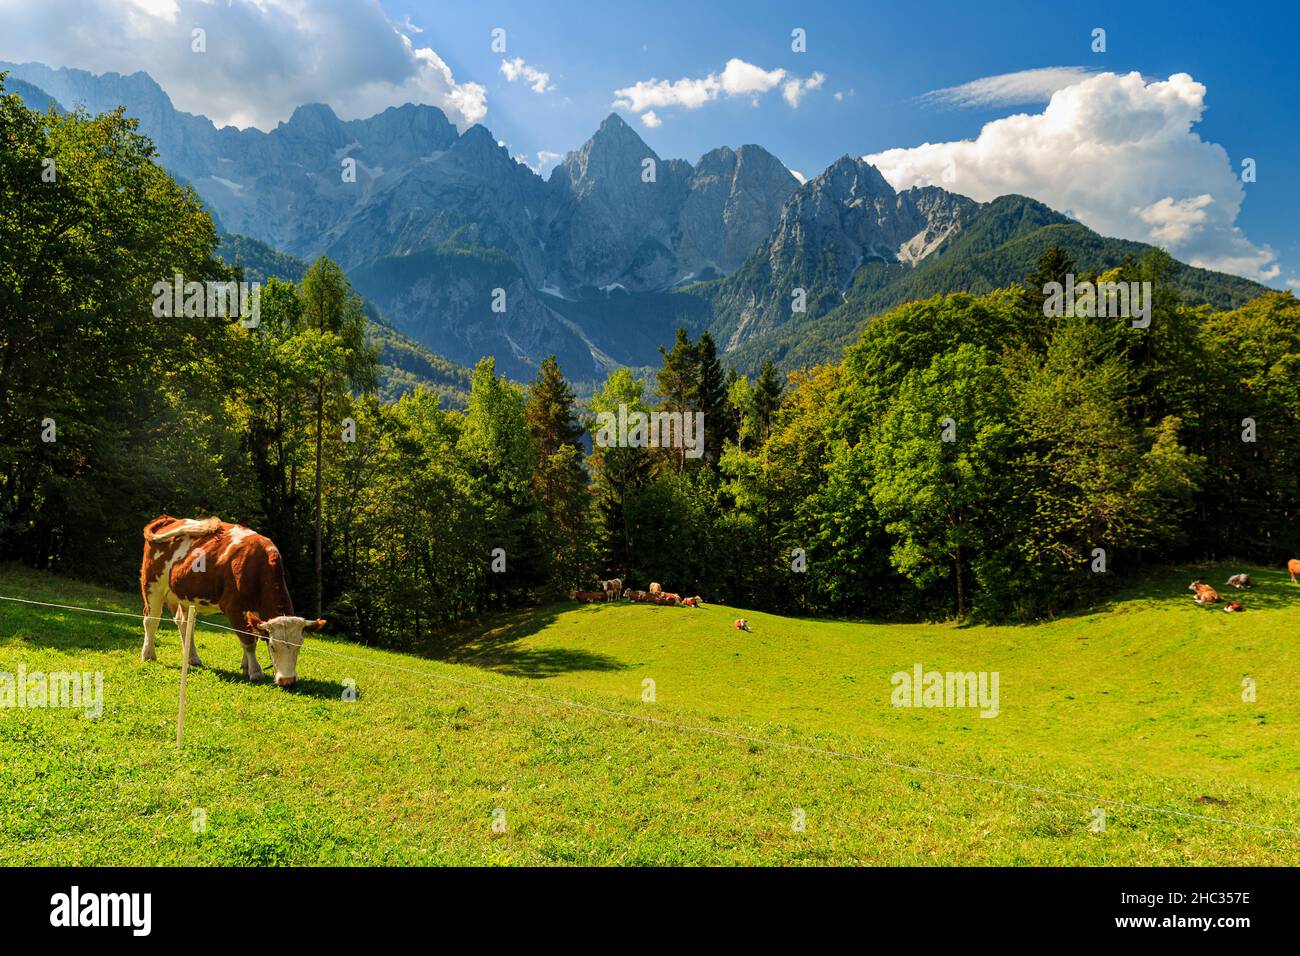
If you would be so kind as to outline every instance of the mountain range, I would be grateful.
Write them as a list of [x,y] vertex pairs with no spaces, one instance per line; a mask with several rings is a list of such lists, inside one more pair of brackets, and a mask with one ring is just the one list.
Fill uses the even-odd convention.
[[[546,179],[516,159],[480,124],[459,132],[435,106],[406,104],[365,119],[341,120],[328,106],[308,103],[272,130],[218,128],[207,118],[179,111],[148,73],[96,75],[35,64],[0,64],[7,86],[35,108],[83,108],[93,113],[124,106],[156,144],[162,164],[201,195],[230,246],[267,261],[277,250],[302,261],[325,253],[339,262],[387,328],[462,366],[490,353],[512,378],[530,377],[540,359],[554,352],[568,375],[580,382],[600,379],[611,367],[652,365],[679,325],[712,332],[728,363],[750,372],[767,357],[786,367],[835,359],[872,316],[909,299],[958,290],[982,292],[1019,280],[1052,243],[1066,248],[1080,270],[1110,267],[1150,247],[1107,238],[1031,199],[1013,195],[982,204],[932,185],[897,191],[865,160],[846,156],[802,184],[777,158],[757,144],[713,149],[695,162],[661,158],[616,114],[609,115],[586,143],[565,157]],[[1184,298],[1231,308],[1267,290],[1252,281],[1179,264],[1174,280]]]

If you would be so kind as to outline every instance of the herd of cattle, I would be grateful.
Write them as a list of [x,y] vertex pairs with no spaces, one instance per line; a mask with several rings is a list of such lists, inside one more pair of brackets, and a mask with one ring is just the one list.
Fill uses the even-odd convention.
[[663,591],[661,584],[657,582],[650,583],[648,591],[624,588],[623,579],[611,579],[600,581],[601,591],[576,591],[570,593],[570,599],[584,603],[610,602],[625,599],[632,602],[692,607],[698,608],[704,603],[700,596],[682,598],[679,594]]
[[[280,553],[272,541],[246,527],[213,519],[179,519],[163,515],[146,524],[140,586],[144,603],[144,640],[141,659],[156,660],[155,637],[164,609],[176,614],[179,627],[181,605],[190,605],[202,613],[223,612],[243,646],[242,672],[250,681],[263,677],[256,653],[258,641],[266,643],[273,665],[275,684],[286,687],[295,684],[298,653],[307,634],[321,631],[327,623],[323,620],[308,620],[294,614]],[[571,599],[589,603],[628,600],[634,602],[699,608],[704,603],[699,596],[685,598],[667,591],[656,581],[645,591],[625,588],[622,578],[600,581],[601,590],[571,592]],[[1189,587],[1196,605],[1203,606],[1223,602],[1215,588],[1197,579]],[[1225,584],[1244,591],[1253,587],[1249,574],[1233,574]],[[1291,559],[1287,566],[1291,582],[1300,584],[1300,559]],[[1245,611],[1241,601],[1229,601],[1223,609],[1228,612]],[[190,647],[190,664],[200,664],[196,650]],[[735,628],[749,630],[748,621],[737,619]]]
[[[1190,584],[1188,590],[1192,592],[1194,603],[1202,607],[1223,601],[1216,589],[1198,579]],[[1241,590],[1253,589],[1253,582],[1248,574],[1238,573],[1229,577],[1225,585]],[[1287,568],[1292,583],[1300,583],[1300,559],[1290,559]],[[1241,612],[1246,609],[1240,601],[1228,601],[1222,609],[1226,612]]]

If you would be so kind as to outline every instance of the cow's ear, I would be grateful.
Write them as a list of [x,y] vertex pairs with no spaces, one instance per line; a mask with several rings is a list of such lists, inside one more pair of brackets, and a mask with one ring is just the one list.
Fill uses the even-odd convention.
[[318,620],[307,622],[304,626],[304,631],[309,632],[320,632],[325,626],[327,622],[323,619],[316,619]]
[[246,624],[250,631],[257,633],[264,633],[264,628],[262,620],[253,612],[246,612],[245,617]]

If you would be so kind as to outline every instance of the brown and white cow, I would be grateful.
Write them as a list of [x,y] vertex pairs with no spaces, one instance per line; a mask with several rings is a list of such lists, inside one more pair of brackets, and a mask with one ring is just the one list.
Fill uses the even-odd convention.
[[1293,583],[1299,583],[1296,576],[1300,575],[1300,559],[1290,559],[1287,566],[1290,576],[1290,581]]
[[661,593],[662,589],[660,583],[656,582],[652,582],[649,586],[649,593],[655,594],[656,593]]
[[1238,573],[1230,576],[1226,583],[1228,585],[1238,589],[1252,589],[1253,583],[1249,575],[1245,573]]
[[570,599],[582,603],[598,603],[607,601],[607,595],[605,591],[576,591],[570,593]]
[[1217,603],[1222,599],[1213,587],[1198,580],[1193,582],[1187,590],[1194,592],[1194,602],[1202,606],[1211,603]]
[[623,597],[631,602],[644,602],[650,599],[649,592],[633,589],[628,589],[623,592]]
[[613,601],[619,600],[623,589],[623,583],[622,579],[612,579],[610,580],[601,580],[600,585],[602,590],[606,595],[606,600]]
[[[214,518],[200,519],[179,519],[164,515],[145,525],[141,585],[144,602],[144,641],[141,660],[156,660],[155,636],[163,607],[174,612],[180,625],[180,604],[193,604],[202,613],[222,612],[236,630],[243,647],[242,672],[253,682],[263,677],[256,655],[257,639],[266,640],[274,666],[276,684],[285,688],[297,682],[296,662],[306,633],[322,630],[325,620],[308,621],[295,615],[286,584],[282,558],[273,542],[248,528]],[[195,649],[191,648],[190,665],[202,665]]]

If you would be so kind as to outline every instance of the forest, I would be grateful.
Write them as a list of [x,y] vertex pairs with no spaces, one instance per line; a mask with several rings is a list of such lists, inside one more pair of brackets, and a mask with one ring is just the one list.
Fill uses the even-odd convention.
[[[1058,247],[1027,264],[1023,282],[983,294],[951,293],[903,304],[871,319],[838,361],[782,375],[769,361],[753,379],[729,370],[712,337],[681,329],[652,376],[617,369],[581,404],[552,357],[524,384],[505,379],[488,356],[473,369],[463,411],[422,389],[381,401],[365,306],[337,264],[321,257],[297,280],[267,279],[255,328],[222,315],[154,316],[152,287],[176,274],[198,282],[245,278],[218,256],[219,231],[193,191],[172,180],[124,114],[36,113],[8,94],[0,98],[0,559],[120,586],[136,581],[143,525],[158,514],[236,520],[272,538],[285,556],[295,605],[358,640],[395,647],[435,640],[455,623],[495,609],[536,605],[615,576],[742,607],[830,617],[1028,621],[1096,601],[1146,564],[1233,558],[1276,565],[1300,553],[1300,305],[1289,292],[1268,293],[1231,312],[1179,299],[1169,279],[1180,264],[1157,252],[1097,275],[1081,274]],[[619,409],[703,413],[704,453],[592,443],[596,418]],[[1086,315],[1044,316],[1045,287],[1070,281],[1151,283],[1150,327]]]

